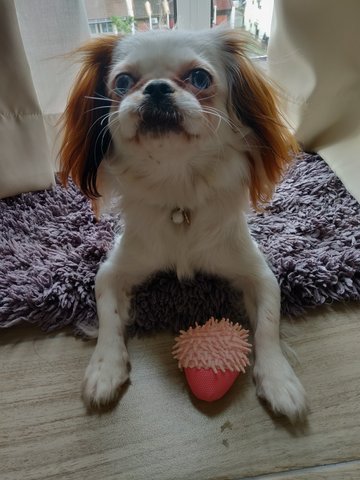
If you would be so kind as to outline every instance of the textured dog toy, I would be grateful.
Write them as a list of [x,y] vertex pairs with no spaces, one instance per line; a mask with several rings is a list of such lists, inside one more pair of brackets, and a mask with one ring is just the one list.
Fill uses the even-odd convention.
[[223,397],[233,384],[240,372],[245,372],[245,368],[250,364],[248,357],[252,347],[248,342],[248,330],[243,329],[241,325],[232,323],[229,319],[218,320],[211,317],[204,325],[191,327],[186,331],[180,331],[180,335],[175,340],[175,344],[172,352],[175,359],[177,359],[179,368],[184,370],[190,389],[197,398],[210,402]]

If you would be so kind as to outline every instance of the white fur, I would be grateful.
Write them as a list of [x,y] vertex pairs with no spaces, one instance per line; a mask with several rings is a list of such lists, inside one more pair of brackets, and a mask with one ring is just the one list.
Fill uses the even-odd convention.
[[[83,389],[83,397],[88,405],[103,405],[116,399],[120,388],[128,378],[128,356],[124,340],[132,287],[146,279],[148,275],[162,269],[174,268],[180,278],[191,276],[196,270],[224,276],[236,287],[243,290],[250,321],[255,333],[256,358],[254,372],[258,395],[269,402],[274,411],[294,419],[303,415],[306,409],[306,401],[304,389],[281,351],[279,340],[280,292],[275,277],[249,234],[245,215],[248,205],[249,166],[245,153],[251,131],[227,112],[227,84],[220,51],[221,33],[147,33],[129,37],[120,43],[114,54],[112,70],[109,79],[109,86],[118,73],[133,69],[138,72],[145,86],[154,79],[163,79],[173,86],[176,106],[184,115],[184,133],[168,133],[159,137],[150,134],[140,135],[135,142],[139,121],[137,107],[143,98],[142,89],[130,93],[112,107],[110,126],[114,145],[112,155],[104,159],[98,172],[102,194],[105,200],[117,200],[117,208],[121,209],[126,228],[96,277],[96,295],[99,320],[99,335],[96,348],[86,371]],[[182,64],[193,60],[211,72],[215,85],[211,112],[205,112],[194,94],[179,87],[174,81],[174,75]],[[171,212],[178,207],[191,210],[191,225],[176,225],[171,220]]]

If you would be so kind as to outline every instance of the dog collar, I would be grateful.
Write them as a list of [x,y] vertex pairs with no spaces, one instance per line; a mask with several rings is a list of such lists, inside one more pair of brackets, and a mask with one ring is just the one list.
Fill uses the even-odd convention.
[[178,224],[179,225],[185,223],[190,226],[191,221],[191,217],[190,210],[186,209],[179,208],[175,208],[171,213],[171,219],[174,224]]

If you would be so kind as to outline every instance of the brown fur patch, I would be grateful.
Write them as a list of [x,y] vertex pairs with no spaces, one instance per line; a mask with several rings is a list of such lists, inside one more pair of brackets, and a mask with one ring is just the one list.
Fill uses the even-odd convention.
[[94,174],[95,178],[84,179],[86,162],[91,152],[92,147],[90,130],[94,124],[94,110],[98,105],[94,99],[90,98],[95,96],[97,87],[104,77],[111,62],[113,49],[120,40],[120,36],[110,35],[93,39],[73,53],[80,54],[83,61],[82,66],[71,91],[67,106],[62,118],[63,126],[63,141],[60,151],[60,162],[61,168],[60,179],[65,186],[70,175],[76,184],[80,187],[84,194],[92,198],[99,196],[96,187],[96,168]]
[[[230,91],[229,106],[241,122],[251,128],[253,132],[253,145],[250,144],[249,160],[251,180],[249,188],[251,200],[255,208],[270,200],[275,186],[281,179],[284,171],[299,148],[297,142],[288,127],[278,107],[279,99],[276,90],[252,64],[245,54],[246,44],[243,35],[234,32],[230,32],[225,35],[224,46],[225,51],[229,54],[232,62],[227,65]],[[256,158],[257,154],[264,168],[260,168]]]

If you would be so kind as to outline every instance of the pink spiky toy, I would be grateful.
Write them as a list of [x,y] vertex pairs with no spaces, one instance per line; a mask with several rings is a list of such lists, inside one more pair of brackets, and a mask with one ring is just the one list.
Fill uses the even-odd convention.
[[211,402],[223,397],[233,384],[240,372],[245,372],[245,368],[250,364],[248,357],[252,346],[247,342],[249,331],[244,329],[238,324],[234,324],[228,319],[217,320],[212,317],[204,325],[191,327],[186,331],[181,331],[179,336],[175,340],[175,345],[172,351],[174,358],[178,360],[179,368],[184,370],[187,381],[192,392],[198,399]]

